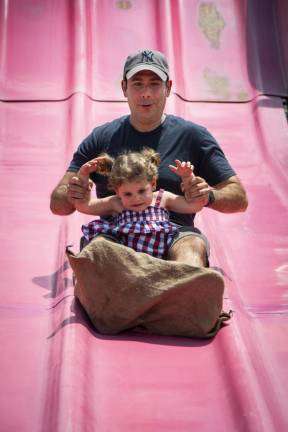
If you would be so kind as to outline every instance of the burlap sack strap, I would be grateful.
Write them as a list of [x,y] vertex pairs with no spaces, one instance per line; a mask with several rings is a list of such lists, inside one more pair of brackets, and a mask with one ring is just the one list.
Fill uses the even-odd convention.
[[198,268],[182,263],[174,261],[164,261],[133,250],[98,236],[85,247],[79,254],[75,255],[67,248],[66,253],[75,276],[75,294],[88,314],[97,331],[104,334],[115,334],[130,329],[162,335],[173,335],[205,338],[214,336],[218,331],[223,321],[229,319],[230,315],[222,312],[222,307],[224,284],[222,275],[215,271],[207,268]]

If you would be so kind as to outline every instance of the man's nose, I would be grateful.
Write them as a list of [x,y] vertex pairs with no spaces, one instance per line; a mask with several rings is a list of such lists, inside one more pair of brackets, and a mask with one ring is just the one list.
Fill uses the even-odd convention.
[[142,90],[141,92],[142,96],[146,97],[151,95],[152,91],[151,86],[149,85],[143,85]]

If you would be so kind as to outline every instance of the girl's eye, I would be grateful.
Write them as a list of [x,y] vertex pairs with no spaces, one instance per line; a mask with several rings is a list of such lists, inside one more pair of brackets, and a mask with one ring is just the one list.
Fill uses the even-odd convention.
[[124,194],[125,197],[130,197],[131,195],[131,193],[129,192],[127,192],[125,193]]
[[145,189],[140,189],[139,192],[140,194],[144,194],[145,193]]

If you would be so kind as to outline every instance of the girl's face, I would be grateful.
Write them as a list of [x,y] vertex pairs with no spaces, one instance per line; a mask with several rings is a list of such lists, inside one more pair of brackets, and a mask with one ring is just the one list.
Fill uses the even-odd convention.
[[116,192],[117,195],[120,199],[124,208],[128,210],[137,211],[141,211],[146,209],[152,203],[153,197],[153,192],[156,186],[156,178],[149,182],[146,178],[141,180],[122,183],[117,189]]

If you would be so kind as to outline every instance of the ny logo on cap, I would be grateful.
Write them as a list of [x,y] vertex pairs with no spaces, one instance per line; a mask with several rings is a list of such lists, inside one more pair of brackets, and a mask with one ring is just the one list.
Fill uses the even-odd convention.
[[142,51],[142,57],[141,61],[142,63],[149,62],[153,62],[153,57],[154,53],[152,51],[148,51],[144,50],[146,51]]

